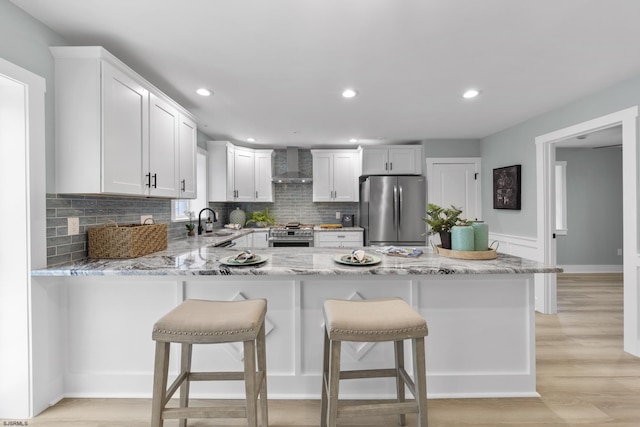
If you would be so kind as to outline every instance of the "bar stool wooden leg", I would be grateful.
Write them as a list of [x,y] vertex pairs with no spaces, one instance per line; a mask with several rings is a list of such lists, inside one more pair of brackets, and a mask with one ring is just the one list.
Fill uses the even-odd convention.
[[[398,404],[405,401],[405,385],[403,377],[402,379],[401,371],[404,370],[404,341],[400,340],[394,342],[396,373],[397,400]],[[406,418],[405,414],[398,414],[398,425],[404,426],[406,422]]]
[[[181,373],[186,373],[186,377],[184,381],[181,385],[180,392],[180,407],[183,408],[188,407],[190,384],[191,361],[192,355],[192,345],[184,342],[181,346]],[[185,418],[179,420],[179,427],[187,427],[187,419]]]
[[258,369],[260,373],[260,379],[261,383],[260,392],[260,401],[261,423],[262,427],[268,427],[268,422],[267,381],[266,374],[267,370],[266,361],[266,336],[264,322],[263,324],[257,338],[257,349]]
[[329,396],[328,403],[328,427],[335,427],[337,422],[340,372],[341,341],[331,340],[330,341],[329,372],[329,387],[328,392]]
[[320,427],[326,427],[327,423],[328,390],[329,378],[329,363],[330,343],[327,332],[325,327],[324,333],[323,356],[322,386],[321,401],[321,414]]
[[412,338],[414,372],[415,398],[418,405],[418,427],[428,427],[427,407],[426,386],[425,350],[424,341],[424,337]]
[[252,339],[251,341],[244,341],[244,371],[247,414],[247,422],[249,427],[257,427],[257,409],[256,386],[256,368],[255,343]]
[[162,411],[164,406],[165,394],[167,383],[169,359],[169,353],[170,343],[156,341],[156,347],[154,369],[154,378],[153,389],[151,427],[163,427]]

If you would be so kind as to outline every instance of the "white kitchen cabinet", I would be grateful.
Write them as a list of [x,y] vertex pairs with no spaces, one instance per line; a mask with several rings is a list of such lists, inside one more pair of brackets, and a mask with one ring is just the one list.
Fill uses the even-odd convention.
[[[144,125],[149,119],[149,92],[136,80],[107,62],[65,59],[56,61],[56,190],[60,193],[107,193],[139,195],[148,191],[144,177],[147,172],[148,156],[148,127]],[[98,109],[101,99],[103,106],[102,114]],[[89,77],[89,85],[82,79]],[[100,160],[100,151],[104,156]],[[102,123],[102,136],[100,129]]]
[[258,248],[265,248],[269,246],[268,238],[269,236],[269,231],[255,231],[254,229],[254,231],[251,235],[253,238],[252,246]]
[[255,201],[260,202],[273,202],[273,184],[272,180],[273,172],[273,164],[274,150],[255,150],[254,155],[254,179]]
[[226,141],[207,141],[209,176],[209,201],[214,202],[234,201],[255,202],[273,202],[272,179],[272,170],[273,150],[255,150],[248,148],[236,146]]
[[361,247],[363,244],[363,232],[355,230],[351,231],[316,231],[314,234],[314,247],[347,247],[352,248]]
[[179,145],[180,199],[195,199],[197,196],[197,127],[195,122],[183,114],[180,114],[179,121]]
[[235,194],[234,201],[254,201],[255,197],[254,193],[255,185],[254,156],[254,151],[240,147],[236,147],[234,150],[234,176],[233,178]]
[[[50,47],[55,60],[55,76],[56,193],[81,193],[130,195],[158,197],[180,197],[179,183],[180,167],[178,147],[180,114],[190,121],[195,131],[195,123],[189,113],[103,48],[94,46],[84,47]],[[193,150],[193,163],[196,158]]]
[[147,185],[151,196],[180,198],[179,173],[179,111],[170,104],[151,92],[150,96],[149,129],[149,171],[147,175]]
[[362,148],[362,175],[382,175],[391,174],[398,175],[403,174],[414,175],[418,175],[422,174],[422,147],[419,145],[409,145],[405,146],[388,146],[368,147]]
[[355,150],[311,150],[313,161],[313,202],[357,202],[359,199],[358,180],[360,173],[358,152]]
[[251,247],[252,245],[252,238],[251,234],[246,234],[244,235],[239,237],[233,240],[235,244],[235,246],[243,248]]

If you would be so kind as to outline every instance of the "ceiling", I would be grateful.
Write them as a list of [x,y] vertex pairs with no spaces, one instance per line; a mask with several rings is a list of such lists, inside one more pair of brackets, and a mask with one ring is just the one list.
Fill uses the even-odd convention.
[[[640,58],[634,47],[640,39],[640,0],[629,0],[275,0],[11,0],[60,35],[71,45],[101,45],[189,110],[199,119],[199,129],[211,138],[242,142],[251,137],[257,140],[248,146],[336,147],[449,138],[482,138],[640,73]],[[482,92],[476,99],[462,99],[462,93],[473,86]],[[340,92],[350,86],[360,93],[353,99],[342,98]],[[200,86],[215,92],[207,98],[194,94]]]

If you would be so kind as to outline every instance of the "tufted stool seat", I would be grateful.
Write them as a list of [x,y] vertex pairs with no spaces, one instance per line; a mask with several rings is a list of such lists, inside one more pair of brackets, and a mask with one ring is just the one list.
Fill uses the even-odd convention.
[[[266,427],[268,423],[266,373],[266,354],[264,320],[267,308],[267,301],[263,299],[231,301],[186,300],[157,321],[153,328],[152,339],[156,341],[152,411],[152,427],[162,426],[165,419],[180,419],[180,426],[184,427],[188,418],[247,418],[248,426],[257,427],[257,403],[259,397],[262,426]],[[190,381],[218,381],[220,380],[245,380],[246,406],[239,408],[189,407],[188,402]],[[236,372],[191,372],[192,344],[214,344],[215,343],[244,342],[244,371]],[[171,386],[167,390],[170,343],[181,343],[181,366],[180,373]],[[166,408],[167,402],[180,387],[180,408]]]
[[[373,416],[398,414],[399,425],[405,425],[405,413],[418,413],[418,427],[427,427],[426,375],[424,338],[428,333],[426,321],[404,301],[398,298],[388,298],[361,301],[339,300],[327,300],[324,304],[325,327],[321,416],[320,427],[335,427],[338,419],[351,416]],[[340,367],[341,341],[372,342],[394,341],[395,369],[370,369],[351,371],[341,371]],[[338,405],[339,380],[370,378],[391,377],[396,379],[397,402],[372,404]],[[404,369],[404,341],[408,339],[412,341],[414,382]],[[405,401],[405,386],[412,392],[416,402]]]

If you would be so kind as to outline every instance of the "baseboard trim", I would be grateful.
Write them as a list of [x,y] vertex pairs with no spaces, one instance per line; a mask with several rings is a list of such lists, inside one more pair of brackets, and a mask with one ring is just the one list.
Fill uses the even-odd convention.
[[623,265],[559,265],[560,268],[563,268],[564,273],[623,273]]

